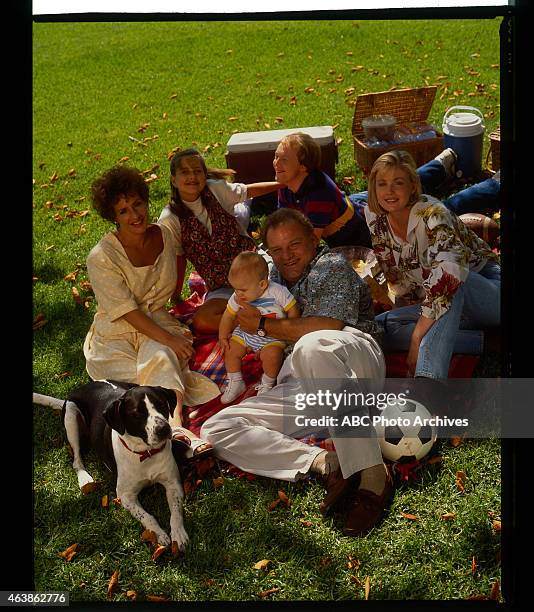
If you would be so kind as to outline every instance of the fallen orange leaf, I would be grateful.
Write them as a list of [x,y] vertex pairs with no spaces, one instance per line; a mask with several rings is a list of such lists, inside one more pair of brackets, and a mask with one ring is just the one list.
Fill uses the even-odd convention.
[[281,499],[279,498],[269,504],[268,509],[268,511],[272,511],[273,510],[281,503]]
[[70,546],[62,552],[57,554],[60,556],[64,558],[69,562],[75,556],[81,546],[77,543],[75,543]]
[[107,597],[111,597],[117,588],[118,584],[119,572],[120,571],[116,570],[111,577],[108,584],[107,593]]
[[358,569],[361,565],[361,561],[357,559],[351,558],[353,557],[349,555],[349,560],[347,564],[347,567],[350,569]]
[[258,595],[260,598],[264,598],[269,596],[274,593],[280,590],[280,588],[279,587],[275,587],[262,592],[258,593]]
[[47,322],[47,321],[42,313],[39,313],[33,320],[33,330],[35,330],[39,329],[48,323]]
[[283,504],[284,503],[287,506],[291,505],[289,499],[286,494],[283,490],[279,490],[278,493],[279,498]]
[[82,494],[85,495],[93,492],[98,488],[98,484],[95,482],[89,482],[82,486],[81,489]]
[[137,600],[137,592],[132,590],[128,590],[126,593],[126,597],[130,600],[133,601]]
[[264,559],[254,564],[253,568],[256,569],[260,570],[261,569],[265,569],[269,566],[268,565],[272,563],[272,561],[268,559]]
[[370,591],[370,577],[368,576],[366,576],[364,587],[365,595],[365,600],[368,600]]
[[493,520],[492,525],[495,531],[501,531],[501,521],[499,520]]
[[456,474],[456,478],[455,480],[457,488],[459,492],[464,493],[465,491],[465,484],[466,476],[464,472],[462,471],[457,471]]
[[450,438],[450,442],[451,446],[456,447],[457,447],[463,442],[462,437],[458,436],[454,436]]
[[158,545],[154,551],[153,555],[152,556],[152,560],[155,561],[165,552],[167,547],[163,545]]
[[441,515],[441,519],[446,520],[450,520],[455,518],[457,514],[453,513],[445,513]]
[[157,543],[157,537],[154,531],[150,530],[147,529],[142,532],[141,536],[141,540],[147,542],[151,542],[155,544]]
[[81,304],[82,302],[82,298],[81,300],[80,294],[77,288],[72,286],[71,291],[74,300],[77,304]]
[[476,571],[477,565],[475,556],[472,557],[471,567],[471,571],[472,575],[474,575]]
[[217,488],[221,487],[224,483],[224,479],[223,477],[219,477],[212,480],[212,482],[214,487]]
[[109,504],[109,500],[108,495],[104,495],[101,499],[101,505],[103,508],[107,508]]
[[412,520],[418,520],[418,517],[415,515],[407,513],[401,512],[400,511],[401,516],[402,516],[407,519]]
[[156,602],[164,602],[169,601],[168,598],[163,597],[161,596],[147,595],[146,598],[147,601]]

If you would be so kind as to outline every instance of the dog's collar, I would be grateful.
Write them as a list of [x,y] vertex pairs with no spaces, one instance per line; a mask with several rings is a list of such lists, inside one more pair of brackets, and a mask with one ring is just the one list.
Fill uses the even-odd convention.
[[147,459],[160,452],[165,448],[166,442],[162,443],[164,444],[158,448],[152,449],[147,449],[144,451],[135,451],[129,448],[125,441],[119,436],[119,439],[126,449],[140,456],[140,463]]

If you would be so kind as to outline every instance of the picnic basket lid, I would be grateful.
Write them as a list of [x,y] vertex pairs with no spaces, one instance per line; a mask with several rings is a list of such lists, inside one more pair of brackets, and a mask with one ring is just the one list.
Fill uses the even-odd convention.
[[365,117],[384,114],[393,115],[399,124],[427,120],[437,91],[437,86],[427,86],[429,87],[411,88],[364,94],[359,95],[356,100],[352,129],[353,136],[360,138],[363,134],[362,121]]

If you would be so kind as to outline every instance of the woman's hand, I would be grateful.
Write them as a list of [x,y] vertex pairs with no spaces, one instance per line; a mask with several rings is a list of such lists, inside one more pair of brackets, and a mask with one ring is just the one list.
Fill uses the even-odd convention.
[[173,350],[179,359],[186,360],[190,360],[194,353],[193,345],[192,340],[188,335],[177,335],[169,334],[169,338],[166,344]]

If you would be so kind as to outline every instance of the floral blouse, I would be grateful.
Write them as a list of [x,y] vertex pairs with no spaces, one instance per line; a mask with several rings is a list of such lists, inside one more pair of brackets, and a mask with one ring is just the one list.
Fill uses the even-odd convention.
[[370,230],[374,252],[395,297],[408,304],[421,303],[421,315],[436,321],[448,311],[455,293],[470,271],[479,272],[489,260],[498,261],[498,256],[491,251],[490,247],[439,201],[426,195],[422,197],[411,209],[409,217],[406,242],[393,235],[385,214],[377,215],[365,208],[366,220]]

